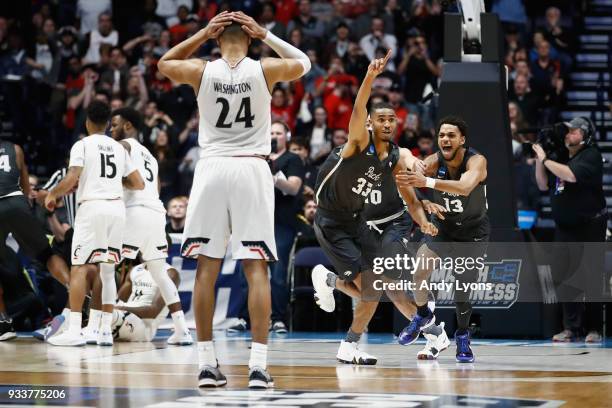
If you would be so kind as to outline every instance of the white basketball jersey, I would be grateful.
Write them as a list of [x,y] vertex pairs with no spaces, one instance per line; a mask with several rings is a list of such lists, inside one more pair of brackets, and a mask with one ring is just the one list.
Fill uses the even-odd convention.
[[201,157],[253,155],[269,155],[271,148],[270,128],[271,124],[270,94],[260,61],[245,57],[233,70],[226,61],[221,59],[206,63],[197,97],[199,113],[199,144],[202,149]]
[[144,181],[145,186],[143,190],[133,190],[125,189],[124,194],[124,199],[126,208],[137,206],[144,206],[160,212],[165,213],[165,209],[159,198],[158,185],[158,162],[149,151],[134,138],[126,138],[125,141],[130,144],[131,150],[129,154],[134,166],[140,173]]
[[123,195],[122,178],[127,176],[135,170],[128,154],[124,147],[116,141],[105,135],[95,134],[86,137],[76,142],[71,149],[69,167],[83,167],[81,174],[76,195],[78,203],[90,200],[106,200],[121,199]]
[[[153,301],[159,290],[158,286],[153,279],[149,271],[146,269],[145,264],[140,264],[133,268],[130,273],[130,279],[132,283],[132,290],[126,306],[133,307],[152,306]],[[165,306],[156,317],[155,319],[142,319],[148,323],[152,321],[159,322],[160,320],[164,320],[170,310]],[[165,274],[172,267],[166,263],[164,269]]]

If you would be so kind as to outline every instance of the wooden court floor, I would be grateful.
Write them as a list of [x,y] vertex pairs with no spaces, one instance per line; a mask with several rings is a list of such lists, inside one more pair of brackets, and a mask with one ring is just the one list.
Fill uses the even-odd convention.
[[287,407],[424,407],[483,406],[508,407],[523,406],[612,407],[612,347],[556,346],[542,342],[514,341],[475,342],[474,348],[477,360],[474,364],[457,364],[454,360],[454,344],[435,362],[418,362],[415,357],[422,344],[405,347],[395,344],[390,335],[369,335],[362,348],[380,358],[376,367],[358,367],[336,363],[335,355],[341,334],[307,334],[272,336],[269,351],[270,371],[275,380],[275,391],[247,391],[248,338],[242,336],[228,337],[221,334],[216,347],[222,370],[228,378],[228,385],[223,389],[201,392],[196,387],[197,359],[195,347],[168,347],[161,337],[152,343],[118,343],[112,348],[90,346],[79,348],[57,348],[27,337],[0,343],[0,406],[39,405],[126,407],[135,406],[174,407],[209,406],[230,407],[262,406]]

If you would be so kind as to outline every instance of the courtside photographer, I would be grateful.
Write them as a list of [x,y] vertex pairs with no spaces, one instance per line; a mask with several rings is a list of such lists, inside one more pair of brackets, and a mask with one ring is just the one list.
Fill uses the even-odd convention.
[[[553,142],[546,144],[547,137],[539,138],[539,143],[532,144],[536,157],[536,179],[540,191],[550,191],[552,213],[555,223],[554,241],[567,243],[600,242],[605,241],[607,221],[608,217],[603,189],[603,161],[601,153],[595,144],[595,127],[589,119],[578,117],[565,124],[567,133],[563,136],[559,127],[555,126],[548,136]],[[575,341],[586,333],[585,342],[601,342],[601,336],[598,331],[601,327],[601,304],[595,303],[569,303],[563,302],[563,331],[553,336],[553,341],[568,342]],[[568,245],[555,252],[553,274],[556,278],[571,275],[575,272],[580,259],[577,245]],[[541,146],[560,146],[554,141],[564,140],[562,147],[555,150],[546,149]]]

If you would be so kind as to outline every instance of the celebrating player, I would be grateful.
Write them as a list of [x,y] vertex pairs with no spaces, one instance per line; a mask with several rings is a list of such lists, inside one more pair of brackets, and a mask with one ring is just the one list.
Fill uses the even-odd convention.
[[[407,149],[399,149],[392,141],[397,125],[397,119],[392,106],[384,104],[374,104],[370,109],[373,138],[366,127],[367,111],[366,107],[374,79],[383,71],[390,53],[385,58],[372,61],[357,95],[349,125],[349,139],[346,144],[335,149],[323,165],[318,177],[316,189],[318,208],[315,220],[315,231],[320,244],[336,269],[337,276],[320,265],[314,268],[312,277],[317,301],[323,310],[332,311],[335,306],[333,287],[355,298],[361,298],[363,286],[360,271],[371,268],[373,258],[389,251],[395,254],[406,251],[403,241],[409,234],[412,222],[406,213],[404,203],[399,195],[392,177],[402,169],[412,168],[416,160]],[[376,364],[376,358],[359,350],[357,342],[376,309],[378,301],[361,301],[356,306],[352,325],[345,340],[341,343],[337,356],[340,361],[357,364]],[[435,234],[437,229],[427,220],[425,213],[412,188],[403,188],[400,192],[407,204],[411,215],[420,226],[424,233]],[[389,295],[401,312],[411,319],[416,310],[404,293],[391,291]],[[402,271],[388,271],[387,279],[398,279]],[[368,223],[379,235],[373,234],[366,226],[364,215],[370,219]],[[444,332],[437,325],[431,335],[437,336]],[[367,200],[369,209],[365,215],[363,210]]]
[[[438,128],[438,140],[439,152],[425,158],[425,175],[408,171],[396,175],[397,186],[427,187],[433,190],[433,201],[424,201],[425,209],[431,214],[437,215],[435,222],[439,230],[439,235],[426,239],[426,247],[421,248],[427,257],[437,256],[441,257],[454,256],[477,258],[484,256],[489,238],[490,227],[487,212],[486,188],[487,162],[484,156],[472,148],[465,146],[467,134],[467,125],[464,120],[458,117],[449,116],[440,120]],[[474,356],[470,346],[470,333],[468,328],[472,309],[469,290],[455,290],[457,329],[455,336],[457,347],[456,358],[458,362],[474,362]],[[417,317],[400,333],[400,342],[407,344],[414,342],[418,337],[420,330],[434,320],[433,312],[427,309],[427,291],[420,289],[421,283],[429,278],[433,269],[421,268],[415,275],[416,288],[415,297],[419,311]],[[478,270],[474,267],[455,277],[466,283],[476,282]],[[454,246],[444,243],[465,243]]]
[[[236,259],[241,260],[249,286],[249,309],[253,339],[249,364],[249,388],[267,388],[273,386],[273,381],[267,371],[267,340],[270,315],[270,285],[267,272],[267,262],[276,260],[276,246],[274,238],[274,187],[271,173],[265,158],[271,151],[271,113],[270,109],[271,91],[276,82],[296,80],[310,70],[310,62],[306,54],[275,36],[242,12],[223,12],[212,18],[207,26],[191,37],[172,48],[159,60],[159,71],[176,82],[190,84],[196,92],[200,119],[199,144],[202,149],[202,158],[197,165],[188,208],[182,248],[183,256],[197,257],[198,263],[194,294],[194,304],[198,344],[200,386],[223,386],[227,380],[219,369],[212,339],[212,324],[215,300],[215,284],[226,249],[226,241],[231,232],[231,254]],[[223,57],[213,62],[188,58],[208,39],[217,39]],[[251,38],[259,39],[272,48],[281,58],[267,58],[257,62],[247,56]]]

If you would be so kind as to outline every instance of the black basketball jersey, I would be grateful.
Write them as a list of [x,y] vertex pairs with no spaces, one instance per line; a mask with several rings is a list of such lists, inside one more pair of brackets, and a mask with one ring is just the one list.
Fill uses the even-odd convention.
[[[476,186],[468,196],[459,196],[461,195],[435,190],[433,192],[433,202],[443,206],[448,211],[444,214],[445,220],[436,220],[443,229],[448,230],[459,228],[473,227],[487,220],[486,183],[483,181]],[[438,164],[438,170],[436,179],[449,180],[453,180],[441,152],[437,152]],[[467,163],[470,157],[480,154],[474,148],[467,148],[456,179],[457,181],[466,170]]]
[[393,173],[393,171],[399,160],[400,156],[400,150],[397,145],[390,143],[390,151],[387,159],[392,165],[386,165],[379,184],[373,188],[366,200],[363,212],[364,220],[378,220],[386,218],[405,210],[405,204],[397,189]]
[[[378,191],[382,183],[383,177],[386,172],[391,173],[399,157],[397,145],[391,144],[391,150],[387,158],[383,162],[379,160],[375,147],[370,137],[370,142],[366,149],[348,158],[341,158],[341,152],[344,145],[334,149],[320,168],[315,189],[318,206],[328,211],[341,212],[349,214],[362,211],[365,203],[374,190]],[[378,193],[374,193],[377,197],[373,199],[378,202]]]
[[22,191],[19,184],[20,172],[17,166],[17,161],[15,147],[14,143],[0,140],[0,197],[13,193],[17,191]]

